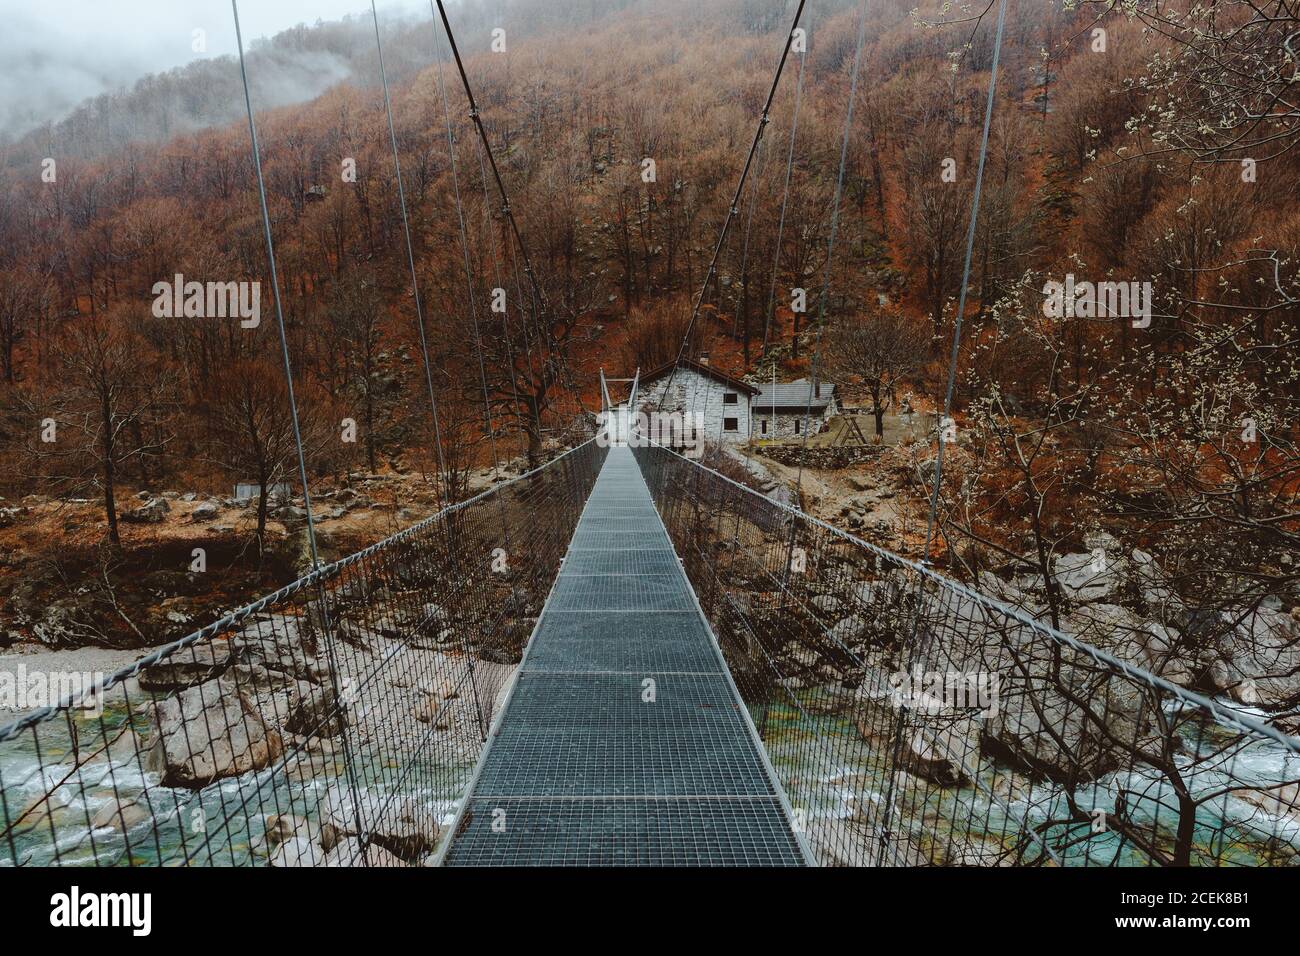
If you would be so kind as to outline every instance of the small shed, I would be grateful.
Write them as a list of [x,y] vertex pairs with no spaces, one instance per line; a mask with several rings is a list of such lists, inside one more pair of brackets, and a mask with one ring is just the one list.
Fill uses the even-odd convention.
[[792,382],[769,384],[752,400],[753,437],[759,439],[801,436],[804,418],[808,417],[809,431],[813,434],[820,432],[830,417],[838,414],[836,385],[826,382],[813,383],[806,379],[800,379]]

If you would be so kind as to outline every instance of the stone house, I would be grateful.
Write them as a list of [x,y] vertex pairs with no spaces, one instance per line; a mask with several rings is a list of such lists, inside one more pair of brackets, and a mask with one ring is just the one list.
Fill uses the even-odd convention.
[[[699,438],[711,442],[743,443],[750,440],[771,439],[802,436],[804,415],[808,415],[810,432],[817,434],[830,417],[838,412],[834,384],[821,382],[814,388],[808,380],[757,387],[709,366],[707,356],[698,361],[684,360],[677,364],[669,363],[642,375],[639,382],[637,407],[639,411],[680,412],[687,421],[683,427],[698,429],[702,435],[654,434],[655,427],[662,432],[673,426],[651,423],[651,438],[666,445]],[[665,399],[664,390],[671,387],[671,393]]]
[[[693,427],[702,431],[703,440],[711,442],[744,442],[750,438],[750,402],[760,389],[710,366],[705,356],[701,361],[683,360],[679,363],[669,363],[641,376],[638,388],[638,410],[648,413],[652,410],[670,413],[681,413],[688,428]],[[667,441],[652,432],[651,438],[664,444],[677,443]],[[666,388],[672,392],[665,397]]]

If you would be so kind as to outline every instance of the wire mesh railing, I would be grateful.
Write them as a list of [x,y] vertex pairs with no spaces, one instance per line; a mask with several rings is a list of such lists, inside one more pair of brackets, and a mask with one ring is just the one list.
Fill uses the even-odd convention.
[[429,861],[479,756],[492,715],[531,632],[607,451],[593,439],[533,471],[499,484],[345,559],[332,563],[99,681],[94,688],[34,711],[0,730],[0,865],[414,865]]
[[633,447],[652,494],[810,846],[824,865],[1295,865],[1300,863],[1300,742],[1265,721],[1183,689],[1124,661],[1125,647],[1092,647],[991,598],[801,513],[658,445],[642,441]]

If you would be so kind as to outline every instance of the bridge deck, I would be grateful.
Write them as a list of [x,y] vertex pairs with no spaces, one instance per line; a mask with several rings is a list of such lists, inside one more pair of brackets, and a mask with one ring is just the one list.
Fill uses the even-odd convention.
[[514,688],[484,752],[443,861],[445,865],[798,865],[806,863],[772,773],[629,449],[612,448],[583,513],[559,575],[520,668]]

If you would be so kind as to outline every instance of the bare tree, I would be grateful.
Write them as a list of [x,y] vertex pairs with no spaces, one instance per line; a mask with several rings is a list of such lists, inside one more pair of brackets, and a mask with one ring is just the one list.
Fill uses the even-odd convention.
[[102,496],[109,540],[115,546],[120,544],[115,488],[124,467],[161,451],[171,436],[158,425],[171,376],[154,363],[142,340],[125,328],[119,316],[102,315],[80,318],[67,323],[60,337],[59,374],[51,391],[29,398],[27,407],[32,419],[29,449],[43,476],[57,489],[68,494],[96,488]]
[[[282,372],[274,362],[257,357],[238,356],[231,359],[227,374],[212,385],[205,402],[211,431],[210,455],[236,479],[252,478],[258,485],[256,540],[260,552],[264,550],[270,488],[295,474],[297,453],[288,396]],[[325,442],[328,432],[312,404],[300,393],[296,396],[304,445],[310,460],[316,459]]]
[[848,317],[832,327],[825,347],[827,371],[844,381],[853,378],[860,379],[872,397],[876,440],[881,441],[884,431],[883,422],[885,411],[895,399],[896,386],[901,379],[921,367],[928,358],[929,336],[917,322],[900,311],[881,307],[868,307],[858,316]]

